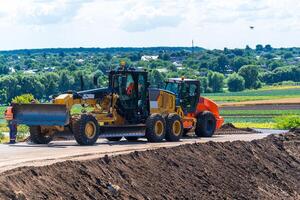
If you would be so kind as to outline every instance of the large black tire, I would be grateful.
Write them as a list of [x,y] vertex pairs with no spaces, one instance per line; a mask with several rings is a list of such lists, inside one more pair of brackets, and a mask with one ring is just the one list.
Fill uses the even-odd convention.
[[44,133],[41,131],[41,127],[39,126],[31,126],[29,127],[30,135],[30,139],[33,143],[38,144],[46,144],[50,143],[53,139],[53,133],[52,135],[48,135]]
[[126,140],[130,142],[135,142],[140,138],[136,136],[129,136],[124,138],[126,139]]
[[183,132],[183,125],[181,119],[181,118],[178,114],[174,113],[171,114],[170,113],[166,119],[166,140],[169,141],[179,141],[181,139]]
[[198,115],[197,120],[196,126],[195,133],[198,137],[212,137],[213,133],[214,134],[216,127],[216,119],[214,115],[210,112],[208,111],[204,111]]
[[149,142],[160,142],[165,138],[166,132],[166,124],[165,120],[162,116],[162,115],[156,113],[149,116],[146,122],[146,137]]
[[119,141],[123,138],[121,137],[107,137],[106,139],[109,141]]
[[94,116],[87,114],[82,114],[79,119],[74,122],[73,127],[72,127],[75,139],[79,145],[94,145],[97,140],[99,136],[99,125],[97,121]]

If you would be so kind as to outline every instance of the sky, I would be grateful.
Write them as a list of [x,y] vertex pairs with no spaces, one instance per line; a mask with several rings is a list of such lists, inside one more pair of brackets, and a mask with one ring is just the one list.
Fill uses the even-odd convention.
[[190,46],[194,39],[194,45],[210,49],[237,48],[243,48],[247,45],[253,48],[257,44],[270,44],[274,47],[300,47],[300,0],[160,0],[38,0],[0,0],[0,50],[40,48],[55,48],[60,47],[64,48],[79,47],[141,47],[166,46]]

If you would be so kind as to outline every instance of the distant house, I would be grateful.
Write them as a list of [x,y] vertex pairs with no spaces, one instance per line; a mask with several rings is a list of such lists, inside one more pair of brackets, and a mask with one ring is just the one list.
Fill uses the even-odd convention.
[[159,69],[155,69],[161,73],[165,73],[169,71],[165,68],[161,68]]
[[143,55],[141,58],[141,61],[148,61],[157,60],[159,56],[158,55],[156,56],[157,55],[151,56],[147,55]]
[[22,73],[27,74],[34,74],[39,70],[35,69],[29,69],[31,70],[26,70]]
[[279,56],[274,58],[272,59],[274,60],[281,60],[281,56]]
[[76,62],[79,63],[83,63],[84,61],[84,59],[77,59]]
[[16,71],[13,67],[9,67],[9,72],[11,73],[15,73]]
[[172,63],[175,67],[178,67],[176,68],[182,67],[182,64],[175,61]]
[[44,71],[51,72],[53,72],[55,69],[55,67],[44,67]]

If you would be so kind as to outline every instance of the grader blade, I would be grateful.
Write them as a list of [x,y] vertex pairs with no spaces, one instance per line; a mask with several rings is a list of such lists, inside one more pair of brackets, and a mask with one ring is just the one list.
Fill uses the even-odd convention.
[[63,126],[68,124],[69,122],[69,113],[65,105],[49,104],[14,104],[13,107],[13,118],[17,124],[23,124],[31,126],[35,125],[52,126]]

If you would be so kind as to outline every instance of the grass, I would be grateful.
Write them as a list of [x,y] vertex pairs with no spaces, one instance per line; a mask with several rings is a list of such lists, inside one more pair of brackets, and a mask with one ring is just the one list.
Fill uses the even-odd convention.
[[249,101],[264,100],[268,100],[286,98],[300,98],[300,86],[270,86],[255,90],[247,90],[239,92],[231,92],[217,93],[203,94],[203,96],[207,97],[217,102],[236,102]]
[[246,127],[255,128],[270,129],[276,129],[277,127],[276,128],[276,123],[272,122],[259,123],[251,122],[236,122],[234,123],[233,123],[236,127],[241,128],[248,128]]
[[277,117],[274,119],[276,123],[276,127],[280,129],[288,129],[300,127],[300,116],[298,115],[290,115],[288,116],[283,116]]
[[300,115],[300,110],[221,110],[220,113],[222,115],[238,115],[249,116],[253,115],[254,117],[258,115]]

